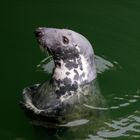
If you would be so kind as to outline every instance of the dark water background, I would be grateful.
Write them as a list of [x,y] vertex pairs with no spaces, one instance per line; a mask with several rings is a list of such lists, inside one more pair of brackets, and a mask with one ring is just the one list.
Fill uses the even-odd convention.
[[[140,0],[94,0],[90,1],[74,0],[69,1],[63,0],[24,0],[4,0],[0,2],[0,38],[1,42],[0,53],[0,59],[1,63],[0,70],[0,119],[0,140],[39,140],[62,139],[66,140],[72,139],[79,140],[84,139],[88,140],[121,139],[140,139],[140,98],[139,94],[140,90],[140,13]],[[37,26],[42,26],[62,28],[68,28],[81,33],[89,39],[92,44],[94,44],[94,50],[97,55],[104,56],[111,61],[117,61],[121,67],[114,70],[105,72],[98,76],[101,91],[109,106],[112,106],[117,103],[118,109],[110,110],[109,114],[105,117],[108,119],[103,122],[99,117],[98,123],[93,123],[93,126],[81,126],[78,128],[72,128],[69,130],[58,130],[55,132],[47,130],[35,129],[28,121],[19,107],[18,103],[21,97],[21,92],[24,87],[34,83],[39,83],[43,81],[48,77],[43,74],[35,71],[36,66],[45,55],[41,53],[33,34],[34,31]]]

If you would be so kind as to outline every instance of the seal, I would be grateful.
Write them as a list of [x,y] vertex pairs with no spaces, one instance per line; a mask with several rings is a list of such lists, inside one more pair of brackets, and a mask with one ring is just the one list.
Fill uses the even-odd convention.
[[42,49],[52,55],[54,63],[54,66],[51,80],[45,82],[41,84],[35,85],[28,87],[23,90],[23,99],[22,103],[26,111],[32,112],[32,114],[42,117],[46,118],[47,122],[50,119],[59,117],[69,113],[76,107],[85,102],[89,102],[90,98],[91,90],[92,90],[91,85],[95,80],[97,75],[96,72],[95,57],[93,49],[89,41],[82,35],[78,33],[71,30],[65,29],[48,28],[44,27],[40,27],[36,29],[35,34],[41,48]]

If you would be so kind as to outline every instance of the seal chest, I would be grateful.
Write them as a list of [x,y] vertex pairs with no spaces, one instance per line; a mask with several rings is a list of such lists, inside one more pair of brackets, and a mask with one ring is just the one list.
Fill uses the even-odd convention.
[[91,45],[87,39],[82,35],[71,30],[66,29],[62,29],[50,28],[41,27],[36,30],[35,34],[40,46],[43,50],[48,52],[52,55],[55,66],[52,75],[51,83],[47,82],[39,85],[32,89],[28,86],[29,92],[26,88],[23,95],[24,99],[23,103],[26,109],[31,111],[32,113],[37,114],[37,113],[46,117],[64,115],[70,109],[72,105],[72,109],[73,107],[81,102],[81,99],[84,95],[84,99],[88,95],[89,85],[95,80],[96,76],[96,68],[94,58],[94,53]]

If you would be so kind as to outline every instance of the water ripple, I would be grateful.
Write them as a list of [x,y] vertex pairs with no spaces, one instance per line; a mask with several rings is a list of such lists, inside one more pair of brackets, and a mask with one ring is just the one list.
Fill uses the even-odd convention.
[[[88,135],[88,138],[85,140],[103,140],[115,138],[121,138],[125,137],[134,138],[140,138],[140,113],[139,109],[137,110],[135,110],[129,114],[125,116],[121,116],[115,119],[109,120],[104,122],[104,126],[101,127],[100,130],[97,131],[95,135]],[[105,108],[86,106],[87,107],[91,109],[102,110],[111,110],[115,109],[118,110],[122,108],[122,109],[126,109],[124,108],[127,107],[132,104],[135,104],[139,102],[140,98],[139,92],[135,92],[137,93],[134,95],[126,94],[121,97],[114,97],[112,101],[111,100],[111,104],[116,104],[107,108]],[[119,103],[117,104],[115,103]]]
[[[140,133],[140,129],[138,129],[140,126],[140,116],[132,115],[129,116],[125,118],[123,118],[119,120],[112,120],[112,122],[111,123],[105,122],[106,126],[110,128],[106,129],[105,129],[101,131],[99,131],[97,133],[97,135],[104,138],[111,138],[123,136],[136,137],[140,137],[138,133]],[[133,132],[133,134],[130,133]]]

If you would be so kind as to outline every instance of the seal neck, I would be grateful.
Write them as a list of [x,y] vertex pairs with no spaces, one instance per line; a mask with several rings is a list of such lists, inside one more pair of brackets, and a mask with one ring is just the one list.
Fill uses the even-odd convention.
[[90,57],[88,58],[81,54],[80,54],[78,58],[64,59],[54,60],[55,62],[55,67],[53,75],[53,80],[55,87],[56,91],[60,94],[64,94],[71,91],[73,92],[77,90],[78,88],[79,87],[85,84],[89,83],[95,79],[96,77],[96,70],[94,61],[93,57]]

